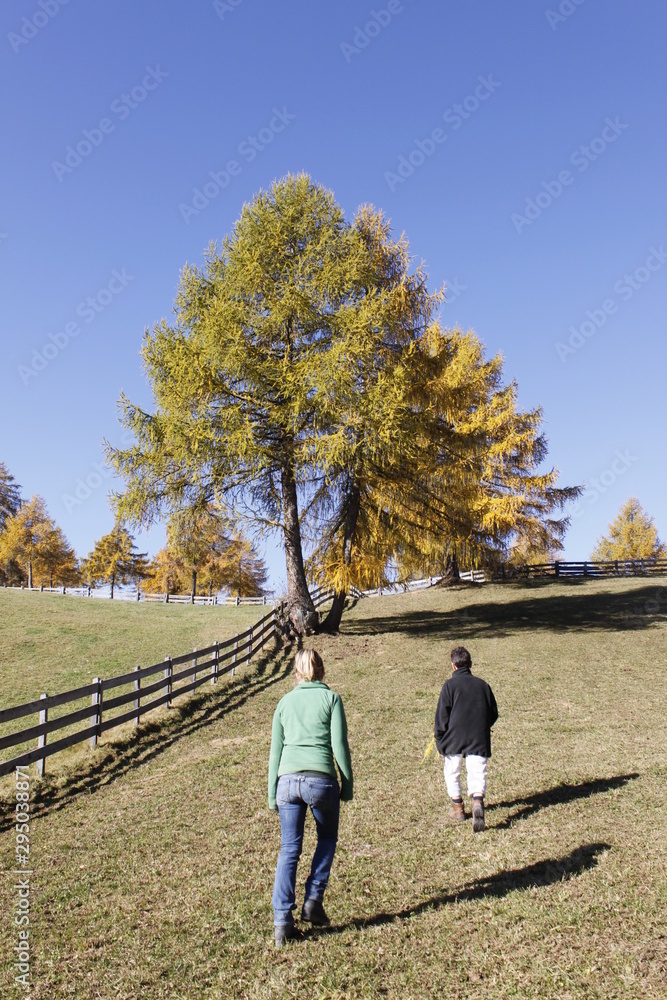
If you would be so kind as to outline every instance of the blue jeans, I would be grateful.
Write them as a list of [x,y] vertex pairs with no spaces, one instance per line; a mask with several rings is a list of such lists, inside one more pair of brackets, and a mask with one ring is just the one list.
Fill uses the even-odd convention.
[[337,778],[323,773],[320,777],[296,773],[281,776],[278,781],[276,798],[281,824],[281,847],[276,870],[272,900],[275,924],[293,924],[292,911],[295,907],[296,871],[302,849],[305,819],[308,806],[312,811],[317,831],[317,844],[305,890],[305,899],[314,899],[321,902],[328,882],[337,842],[340,805],[340,794]]

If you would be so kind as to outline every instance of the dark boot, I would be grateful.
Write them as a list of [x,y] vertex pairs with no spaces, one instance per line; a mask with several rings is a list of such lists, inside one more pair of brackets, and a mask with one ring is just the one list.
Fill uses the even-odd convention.
[[454,822],[465,822],[465,813],[464,806],[462,801],[456,801],[452,800],[452,805],[449,811],[449,817]]
[[298,938],[299,936],[298,932],[294,925],[295,924],[274,924],[275,946],[278,948],[285,946],[290,941]]
[[308,899],[304,901],[301,916],[301,920],[310,922],[315,926],[330,926],[330,921],[321,902],[314,899]]
[[485,828],[485,818],[483,797],[473,797],[472,804],[473,832],[482,832]]

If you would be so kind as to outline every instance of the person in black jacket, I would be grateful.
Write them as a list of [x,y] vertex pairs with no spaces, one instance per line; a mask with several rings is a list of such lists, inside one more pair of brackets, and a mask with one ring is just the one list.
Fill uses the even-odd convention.
[[444,775],[448,794],[452,800],[449,817],[456,822],[464,822],[465,816],[460,781],[462,761],[465,756],[468,792],[472,799],[473,832],[484,830],[484,797],[486,790],[486,774],[487,760],[491,755],[490,730],[499,716],[495,698],[489,684],[471,673],[472,660],[469,651],[461,645],[451,651],[452,677],[442,686],[435,718],[435,739],[438,750],[444,757]]

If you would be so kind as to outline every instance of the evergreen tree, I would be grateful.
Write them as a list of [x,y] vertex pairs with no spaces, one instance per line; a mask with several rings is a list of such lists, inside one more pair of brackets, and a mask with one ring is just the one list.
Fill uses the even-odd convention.
[[0,533],[3,529],[7,518],[17,513],[21,503],[20,486],[16,484],[14,478],[9,472],[5,463],[0,462]]
[[110,586],[110,596],[113,600],[115,586],[139,581],[148,574],[148,566],[146,555],[137,552],[133,539],[125,527],[117,524],[112,531],[96,541],[93,551],[88,555],[81,568],[82,577],[92,585],[107,582]]
[[600,537],[597,541],[591,556],[592,561],[604,561],[663,558],[667,547],[660,541],[654,521],[644,510],[638,499],[631,497],[621,507],[616,517],[608,526],[608,534]]

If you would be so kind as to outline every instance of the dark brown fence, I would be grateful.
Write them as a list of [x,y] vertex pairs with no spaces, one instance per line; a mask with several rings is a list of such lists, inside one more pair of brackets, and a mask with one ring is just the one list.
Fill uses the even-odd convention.
[[[224,674],[233,675],[237,666],[247,663],[277,632],[277,620],[284,614],[282,603],[243,632],[227,640],[143,667],[138,666],[122,675],[106,679],[97,677],[90,683],[63,693],[54,695],[42,694],[38,700],[0,710],[0,728],[13,720],[38,715],[39,722],[21,730],[0,736],[0,751],[29,743],[37,739],[37,746],[0,763],[0,776],[11,773],[18,767],[37,762],[37,774],[44,775],[46,758],[87,739],[94,748],[103,733],[129,722],[139,725],[141,716],[165,704],[170,706],[175,698],[187,694],[208,683],[214,686]],[[311,595],[316,608],[330,599],[333,593],[327,588],[319,588]],[[86,722],[86,727],[49,742],[52,733]],[[49,719],[49,713],[59,706],[83,703],[73,711]],[[123,687],[130,690],[110,695]]]

